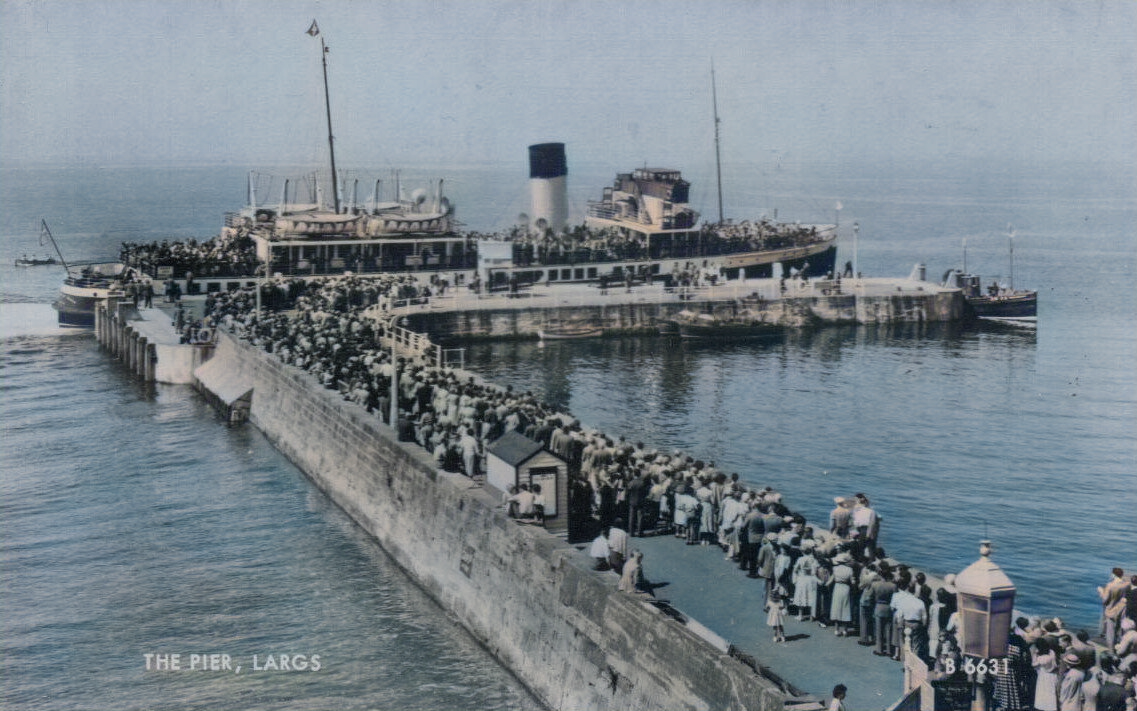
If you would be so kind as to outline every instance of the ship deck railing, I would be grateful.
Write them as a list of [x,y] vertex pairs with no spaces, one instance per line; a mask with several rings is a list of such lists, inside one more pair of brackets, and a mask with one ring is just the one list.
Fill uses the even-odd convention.
[[66,285],[79,288],[109,288],[115,285],[117,279],[114,277],[98,276],[86,277],[75,277],[69,276],[63,281]]

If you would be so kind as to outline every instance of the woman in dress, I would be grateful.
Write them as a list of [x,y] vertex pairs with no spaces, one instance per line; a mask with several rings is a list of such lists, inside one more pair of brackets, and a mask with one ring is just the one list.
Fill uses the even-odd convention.
[[714,492],[705,480],[696,492],[696,497],[699,501],[701,506],[701,516],[699,526],[699,540],[702,546],[708,546],[715,535],[714,515],[715,511],[713,502]]
[[797,617],[799,621],[812,619],[816,609],[818,584],[816,573],[818,565],[817,561],[813,554],[813,547],[808,540],[803,546],[804,552],[802,556],[798,558],[793,568],[794,592],[793,603],[798,612]]
[[681,483],[674,496],[674,508],[673,521],[675,528],[674,534],[678,538],[686,538],[689,515],[694,511],[698,504],[697,500],[692,496],[688,485]]
[[1035,641],[1032,651],[1032,665],[1036,671],[1036,679],[1034,699],[1034,708],[1038,711],[1058,711],[1057,695],[1059,682],[1058,671],[1058,659],[1048,640],[1044,636]]
[[[834,559],[832,599],[830,609],[830,619],[836,628],[835,632],[836,636],[847,636],[852,620],[850,599],[851,587],[854,571],[848,564],[851,559],[847,553],[841,553]],[[1054,709],[1050,711],[1058,711]]]
[[677,512],[682,510],[687,545],[694,545],[699,542],[701,514],[702,505],[695,495],[691,486],[687,485],[682,494],[676,497]]

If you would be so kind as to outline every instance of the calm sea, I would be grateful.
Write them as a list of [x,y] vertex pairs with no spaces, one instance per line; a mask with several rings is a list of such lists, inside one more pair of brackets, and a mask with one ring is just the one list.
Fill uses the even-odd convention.
[[[112,168],[4,170],[0,186],[0,420],[4,431],[1,481],[5,707],[537,708],[525,690],[402,574],[380,550],[251,428],[227,429],[188,387],[141,385],[98,351],[89,335],[56,330],[50,304],[62,276],[58,268],[15,269],[13,258],[45,252],[37,243],[39,218],[46,218],[70,259],[111,258],[121,241],[211,236],[244,198],[244,171],[231,168]],[[808,516],[822,521],[834,496],[865,491],[884,518],[882,541],[889,553],[944,574],[973,561],[984,534],[996,542],[995,557],[1018,586],[1021,609],[1060,615],[1077,628],[1097,624],[1096,587],[1116,564],[1137,571],[1137,371],[1137,312],[1132,284],[1137,258],[1137,197],[1133,179],[1066,167],[1004,175],[851,175],[833,169],[763,177],[761,201],[785,219],[832,222],[837,199],[844,203],[842,261],[852,258],[851,222],[859,221],[858,266],[869,275],[905,275],[920,260],[934,277],[961,262],[964,237],[972,272],[1008,279],[1007,224],[1016,228],[1014,282],[1041,292],[1038,329],[844,328],[797,334],[775,343],[706,347],[647,338],[552,344],[499,344],[470,347],[467,361],[495,382],[532,390],[588,423],[661,449],[681,448],[755,483],[774,485]],[[462,218],[474,229],[492,230],[526,210],[524,165],[422,173],[424,178],[443,177]],[[191,654],[228,653],[243,672],[147,672],[145,654],[176,654],[187,667]],[[578,205],[610,181],[618,166],[573,170],[569,193]],[[253,654],[262,668],[268,655],[320,655],[320,671],[253,670]],[[748,197],[728,192],[727,213],[744,216]],[[696,174],[694,196],[706,195],[706,178]]]

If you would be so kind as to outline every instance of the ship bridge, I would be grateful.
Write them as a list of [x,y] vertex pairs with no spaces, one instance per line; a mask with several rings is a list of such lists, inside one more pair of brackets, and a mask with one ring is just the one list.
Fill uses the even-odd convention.
[[646,236],[656,234],[680,234],[695,230],[699,214],[688,206],[690,183],[683,179],[680,171],[666,168],[645,168],[631,172],[618,174],[612,186],[604,188],[602,200],[588,203],[587,222],[592,227],[614,227],[628,233],[638,233]]

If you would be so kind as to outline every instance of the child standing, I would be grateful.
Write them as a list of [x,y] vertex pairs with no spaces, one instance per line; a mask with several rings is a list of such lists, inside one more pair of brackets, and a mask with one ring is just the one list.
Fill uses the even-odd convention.
[[774,632],[774,642],[785,642],[784,629],[784,624],[786,613],[786,602],[780,586],[771,590],[767,615],[767,625],[773,628]]
[[832,691],[832,699],[828,707],[828,711],[845,711],[845,707],[844,700],[846,696],[847,690],[846,686],[842,684],[837,684]]

